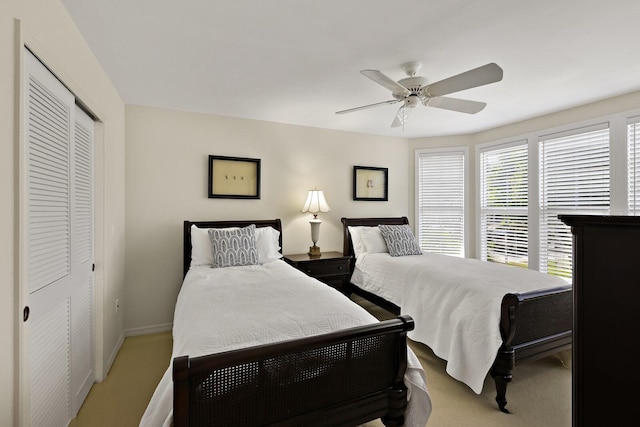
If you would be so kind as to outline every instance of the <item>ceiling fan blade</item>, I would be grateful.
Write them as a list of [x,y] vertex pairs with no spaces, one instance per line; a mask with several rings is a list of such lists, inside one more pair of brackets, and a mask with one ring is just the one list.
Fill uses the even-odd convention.
[[425,104],[432,107],[450,110],[463,113],[474,114],[484,109],[487,104],[486,103],[462,99],[446,97],[435,97],[429,99]]
[[360,73],[377,83],[392,91],[392,93],[396,93],[404,96],[408,96],[411,92],[409,90],[400,84],[388,77],[380,71],[376,70],[362,70]]
[[391,127],[398,127],[404,125],[408,119],[409,115],[409,113],[414,109],[412,108],[406,108],[404,104],[399,108],[399,109],[391,125]]
[[334,114],[341,114],[348,113],[361,110],[370,108],[382,105],[391,104],[393,104],[401,101],[402,100],[393,99],[395,100],[390,100],[372,104],[362,106],[344,110],[338,111]]
[[496,82],[502,80],[503,75],[503,71],[496,63],[490,63],[485,65],[462,73],[434,83],[425,87],[424,92],[430,97],[440,96],[455,92]]

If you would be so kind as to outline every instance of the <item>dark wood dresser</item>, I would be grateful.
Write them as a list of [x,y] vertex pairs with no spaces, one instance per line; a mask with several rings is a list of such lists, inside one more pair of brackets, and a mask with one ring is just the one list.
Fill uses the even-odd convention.
[[345,256],[340,252],[323,252],[320,257],[312,257],[307,254],[300,254],[284,255],[284,260],[288,263],[310,276],[316,278],[346,294],[349,285],[350,277],[350,256]]
[[640,355],[638,337],[640,333],[640,309],[638,305],[640,294],[640,217],[560,215],[560,220],[571,227],[573,236],[573,266],[574,306],[572,380],[573,427],[639,425],[636,410],[640,372]]

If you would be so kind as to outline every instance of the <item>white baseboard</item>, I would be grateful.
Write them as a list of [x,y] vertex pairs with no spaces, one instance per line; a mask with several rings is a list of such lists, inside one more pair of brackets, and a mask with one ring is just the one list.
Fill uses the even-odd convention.
[[118,339],[117,343],[111,353],[108,360],[107,359],[106,369],[104,370],[107,375],[111,368],[114,361],[124,342],[125,336],[124,332]]
[[[106,368],[105,372],[108,373],[110,370],[124,342],[126,337],[150,334],[164,332],[172,330],[172,323],[166,323],[168,324],[163,324],[146,327],[128,329],[123,332],[118,339],[117,343],[111,353],[107,362]],[[97,379],[98,383],[101,379]]]
[[165,323],[167,324],[162,324],[136,328],[126,329],[124,332],[124,336],[127,337],[134,336],[151,334],[169,331],[171,331],[173,324],[171,323]]

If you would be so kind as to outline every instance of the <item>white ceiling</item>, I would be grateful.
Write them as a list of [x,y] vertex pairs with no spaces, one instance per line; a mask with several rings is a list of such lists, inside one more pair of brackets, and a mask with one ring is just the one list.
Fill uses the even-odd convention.
[[[107,0],[61,0],[122,97],[125,103],[373,134],[411,138],[476,132],[640,89],[640,56],[637,49],[640,36],[640,0],[395,0]],[[400,104],[382,106],[337,116],[336,111],[392,99],[388,90],[360,74],[361,69],[378,69],[396,81],[405,76],[399,65],[409,61],[419,61],[424,65],[418,74],[433,82],[494,61],[504,69],[503,81],[449,95],[488,103],[486,109],[474,115],[418,106],[403,129],[389,127]]]

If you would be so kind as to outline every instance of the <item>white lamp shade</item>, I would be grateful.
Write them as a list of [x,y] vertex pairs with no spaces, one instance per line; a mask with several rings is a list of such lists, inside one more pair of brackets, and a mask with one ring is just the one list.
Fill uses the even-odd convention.
[[319,212],[326,212],[330,211],[330,207],[327,203],[322,190],[309,190],[306,201],[303,208],[301,212],[310,212],[316,214]]

